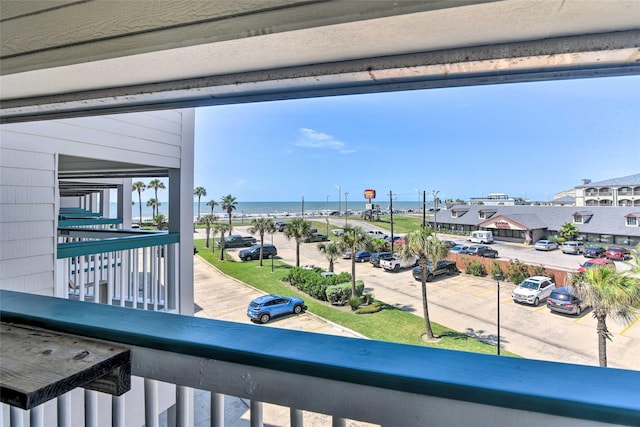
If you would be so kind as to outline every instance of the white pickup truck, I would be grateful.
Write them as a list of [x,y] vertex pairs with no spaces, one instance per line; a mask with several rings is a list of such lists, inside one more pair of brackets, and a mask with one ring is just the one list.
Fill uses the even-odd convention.
[[402,258],[395,253],[394,257],[388,260],[380,260],[380,267],[381,267],[388,271],[398,272],[400,269],[413,267],[417,265],[418,257],[414,256],[407,258]]

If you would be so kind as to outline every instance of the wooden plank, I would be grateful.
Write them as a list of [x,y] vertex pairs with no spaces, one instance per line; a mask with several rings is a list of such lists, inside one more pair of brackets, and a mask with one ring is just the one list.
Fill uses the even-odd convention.
[[2,341],[0,348],[0,400],[4,403],[24,409],[30,409],[78,387],[84,387],[117,395],[121,395],[130,389],[130,349],[107,342],[78,337],[37,328],[2,322],[0,326]]

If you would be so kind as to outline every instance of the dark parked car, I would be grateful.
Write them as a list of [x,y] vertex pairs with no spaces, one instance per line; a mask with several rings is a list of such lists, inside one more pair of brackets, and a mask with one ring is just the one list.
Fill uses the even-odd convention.
[[458,245],[457,244],[457,243],[453,241],[449,240],[444,240],[441,242],[450,248],[450,249]]
[[581,300],[574,295],[573,288],[565,287],[561,287],[554,290],[547,299],[547,307],[552,311],[568,314],[580,315],[585,306],[581,303]]
[[593,258],[604,258],[605,256],[606,251],[604,248],[596,246],[589,246],[585,248],[583,253],[584,257]]
[[302,241],[303,243],[318,242],[322,242],[327,241],[329,240],[327,235],[325,234],[314,232],[311,236],[307,237],[305,237]]
[[358,251],[357,251],[354,258],[356,262],[366,262],[370,260],[371,254],[370,252],[362,250]]
[[282,296],[273,294],[269,294],[253,299],[247,309],[247,316],[253,321],[261,323],[267,323],[271,318],[282,315],[291,314],[299,314],[307,308],[303,299],[293,296]]
[[276,221],[274,224],[276,230],[280,232],[283,232],[287,226],[289,224],[286,222]]
[[[259,259],[260,255],[260,245],[258,244],[250,247],[239,252],[239,258],[244,261],[255,260]],[[273,257],[277,255],[277,249],[274,245],[270,244],[264,244],[263,249],[263,259],[267,259]]]
[[389,252],[378,252],[376,253],[371,253],[369,261],[374,267],[380,267],[380,260],[386,259],[390,259],[393,257],[393,253]]
[[617,246],[613,246],[608,248],[608,249],[605,253],[606,258],[613,260],[626,260],[631,257],[630,250]]
[[[432,268],[432,262],[433,261],[429,260],[427,266],[427,271],[428,271],[426,279],[428,282],[432,281],[434,277],[442,274],[453,275],[457,270],[456,264],[454,261],[446,260],[438,260],[437,262],[435,272]],[[415,280],[422,281],[422,270],[420,266],[415,266],[412,271],[412,274]]]
[[450,253],[464,254],[469,247],[468,245],[456,245],[450,249]]
[[463,253],[474,256],[478,256],[492,258],[498,258],[498,251],[491,248],[487,246],[481,245],[472,245]]

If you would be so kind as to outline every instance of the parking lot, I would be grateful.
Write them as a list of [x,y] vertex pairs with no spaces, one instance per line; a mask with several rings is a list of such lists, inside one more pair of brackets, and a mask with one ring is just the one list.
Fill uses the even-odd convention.
[[[503,348],[528,358],[594,365],[598,365],[596,326],[591,310],[586,310],[578,317],[550,312],[543,303],[536,307],[512,302],[510,294],[515,285],[511,283],[501,283],[499,298],[496,282],[491,279],[458,274],[453,276],[441,276],[428,284],[428,295],[431,320],[451,328],[493,343],[497,342],[497,301],[500,301],[500,341]],[[420,282],[414,280],[409,270],[394,273],[373,267],[368,263],[357,263],[356,276],[364,281],[366,289],[377,299],[422,316]],[[613,319],[607,319],[607,324],[614,340],[607,343],[609,366],[640,370],[640,321],[627,325],[620,324]],[[585,259],[581,256],[564,255],[560,251],[538,252],[529,247],[499,243],[492,245],[499,250],[500,258],[517,258],[522,261],[561,268],[574,269]],[[301,265],[312,265],[327,268],[328,262],[322,253],[317,250],[317,243],[301,244]],[[287,240],[282,233],[275,233],[274,240],[280,258],[285,262],[295,265],[295,242]],[[351,271],[350,260],[339,259],[335,267],[336,272]],[[240,315],[238,321],[249,322],[244,312],[246,301],[231,309]],[[291,328],[307,330],[302,320],[299,325],[293,317]],[[245,227],[235,227],[233,233],[248,234]],[[459,236],[451,239],[463,241]],[[231,293],[228,298],[236,299]]]

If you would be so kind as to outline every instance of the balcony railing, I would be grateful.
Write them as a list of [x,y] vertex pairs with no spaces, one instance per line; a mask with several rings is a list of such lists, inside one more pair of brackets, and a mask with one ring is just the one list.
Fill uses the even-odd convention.
[[69,298],[111,304],[156,310],[174,309],[178,290],[176,280],[179,233],[60,228],[58,232],[57,256],[58,260],[58,283],[67,289]]
[[[208,391],[211,395],[211,426],[224,426],[224,396],[235,396],[250,400],[251,426],[262,426],[263,403],[271,403],[289,408],[291,426],[302,426],[302,411],[329,414],[333,425],[344,426],[349,419],[389,426],[533,426],[640,425],[640,372],[470,353],[311,333],[96,304],[84,304],[74,301],[0,290],[1,320],[122,344],[132,349],[132,375],[144,378],[145,426],[158,426],[158,381],[176,385],[175,419],[178,426],[194,425],[194,415],[188,410],[192,388]],[[88,427],[99,417],[113,415],[113,426],[135,425],[136,421],[127,419],[123,397],[112,397],[112,408],[91,408],[91,416],[84,416]],[[58,414],[89,410],[96,400],[85,396],[84,401],[58,403]],[[11,408],[11,418],[25,416],[21,411]],[[45,410],[39,410],[39,419],[48,419]]]

